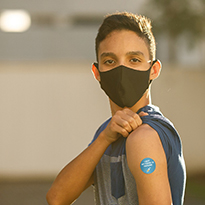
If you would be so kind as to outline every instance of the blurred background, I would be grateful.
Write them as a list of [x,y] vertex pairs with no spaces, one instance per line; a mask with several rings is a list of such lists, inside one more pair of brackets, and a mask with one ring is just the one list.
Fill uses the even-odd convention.
[[[204,111],[205,99],[204,91],[205,87],[205,4],[204,0],[111,0],[85,0],[57,0],[32,1],[20,0],[0,0],[0,7],[0,205],[42,205],[46,204],[45,195],[59,171],[71,160],[79,154],[90,142],[98,126],[110,116],[108,100],[93,77],[91,71],[91,65],[95,61],[94,42],[98,28],[106,14],[118,11],[127,11],[145,15],[152,19],[153,29],[157,43],[157,58],[161,60],[163,67],[161,75],[152,85],[152,92],[153,104],[159,106],[164,114],[172,121],[179,132],[182,140],[188,176],[185,200],[185,205],[205,204],[205,162],[204,158],[205,130],[205,115]],[[93,204],[92,188],[90,188],[73,204],[77,205]]]

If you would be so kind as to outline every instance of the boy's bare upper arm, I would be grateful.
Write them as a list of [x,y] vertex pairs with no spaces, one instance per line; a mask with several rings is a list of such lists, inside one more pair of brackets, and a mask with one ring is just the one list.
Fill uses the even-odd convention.
[[[170,204],[172,203],[170,187],[168,178],[167,169],[167,163],[165,153],[163,148],[159,137],[157,132],[147,124],[144,124],[131,133],[128,138],[126,144],[126,149],[128,165],[135,179],[137,187],[137,191],[140,205],[145,205],[149,204],[150,205],[154,204],[163,205]],[[146,161],[146,158],[151,158],[152,163],[156,165],[156,168],[152,167],[152,170],[149,174],[149,165],[148,168],[148,173],[143,172],[143,166],[141,169],[140,164],[143,160]]]

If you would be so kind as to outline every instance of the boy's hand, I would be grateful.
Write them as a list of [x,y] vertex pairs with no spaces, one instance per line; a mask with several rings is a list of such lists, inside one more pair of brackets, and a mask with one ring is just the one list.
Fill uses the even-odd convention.
[[124,137],[128,137],[130,133],[142,124],[142,121],[140,117],[148,115],[148,114],[144,112],[140,112],[139,115],[127,108],[126,108],[122,110],[118,110],[112,118],[108,125],[107,126],[104,131],[103,131],[106,137],[107,141],[111,143],[117,140],[120,136],[121,135]]

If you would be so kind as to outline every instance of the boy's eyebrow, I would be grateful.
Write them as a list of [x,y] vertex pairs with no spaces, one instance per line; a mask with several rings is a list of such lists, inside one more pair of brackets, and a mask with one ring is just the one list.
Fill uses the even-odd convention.
[[100,57],[101,58],[109,56],[113,57],[117,57],[116,56],[114,53],[110,52],[105,52],[101,54]]
[[127,52],[126,55],[134,55],[143,56],[144,58],[144,53],[140,51],[129,51],[131,52]]
[[[144,53],[140,51],[129,51],[131,52],[127,52],[126,55],[134,55],[143,56],[144,58]],[[100,57],[101,58],[109,56],[113,57],[117,57],[115,56],[117,55],[111,52],[105,52],[101,54]]]

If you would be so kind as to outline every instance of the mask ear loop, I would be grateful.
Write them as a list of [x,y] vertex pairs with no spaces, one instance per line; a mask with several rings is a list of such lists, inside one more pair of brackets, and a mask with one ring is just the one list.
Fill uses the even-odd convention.
[[[151,63],[151,67],[158,61],[157,59],[153,60],[153,62],[151,60],[148,61],[148,63]],[[151,62],[152,62],[152,63]]]
[[99,72],[98,63],[94,62],[93,65],[94,66],[98,69]]
[[[152,67],[152,66],[159,60],[155,59],[152,63],[150,67],[150,71]],[[150,86],[153,81],[154,80],[150,80],[149,85]]]
[[152,66],[159,60],[157,59],[156,59],[152,62]]

